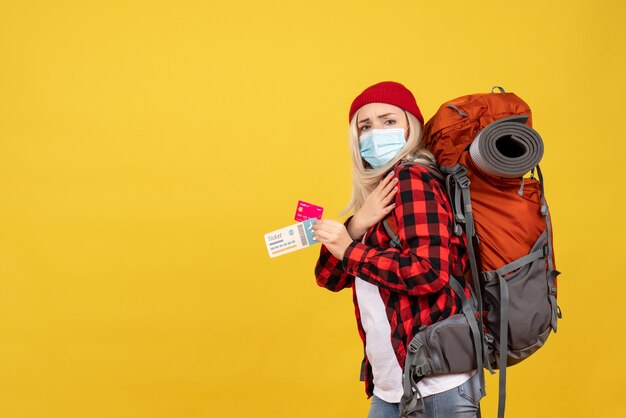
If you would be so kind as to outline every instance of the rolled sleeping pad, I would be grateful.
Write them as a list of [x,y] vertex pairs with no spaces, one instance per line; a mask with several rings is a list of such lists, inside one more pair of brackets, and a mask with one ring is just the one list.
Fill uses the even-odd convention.
[[544,147],[542,139],[536,131],[524,123],[527,117],[513,116],[494,121],[485,127],[476,137],[471,144],[469,151],[472,160],[480,171],[489,174],[506,178],[514,178],[521,177],[538,165],[543,155]]

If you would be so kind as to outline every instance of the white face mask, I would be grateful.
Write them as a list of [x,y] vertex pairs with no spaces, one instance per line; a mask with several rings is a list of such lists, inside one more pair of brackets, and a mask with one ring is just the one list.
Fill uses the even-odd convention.
[[378,168],[383,166],[396,157],[406,144],[404,133],[405,129],[401,128],[394,128],[392,129],[374,129],[361,135],[360,140],[360,153],[363,159],[369,163],[374,168]]

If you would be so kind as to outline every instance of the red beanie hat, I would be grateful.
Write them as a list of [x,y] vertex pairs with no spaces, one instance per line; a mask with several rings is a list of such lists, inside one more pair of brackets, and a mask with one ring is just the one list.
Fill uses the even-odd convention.
[[358,96],[353,100],[349,113],[349,122],[351,121],[355,113],[363,106],[370,103],[384,103],[396,106],[412,114],[423,124],[424,120],[413,95],[405,86],[399,83],[390,81],[385,81],[373,85],[367,88]]

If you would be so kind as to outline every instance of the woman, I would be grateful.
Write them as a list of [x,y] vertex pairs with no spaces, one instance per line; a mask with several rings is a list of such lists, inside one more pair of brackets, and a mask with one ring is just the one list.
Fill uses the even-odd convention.
[[[368,418],[398,417],[402,388],[402,375],[407,345],[420,328],[444,319],[460,311],[462,305],[448,285],[450,275],[462,279],[468,267],[464,238],[453,234],[454,223],[445,191],[439,181],[425,165],[435,165],[433,156],[420,145],[423,119],[413,94],[401,84],[394,82],[382,82],[369,87],[356,97],[349,111],[350,139],[353,161],[353,196],[349,208],[355,212],[344,224],[324,218],[313,226],[316,238],[323,244],[315,271],[318,284],[332,291],[353,287],[359,333],[364,342],[366,355],[363,373],[368,397],[373,397]],[[480,395],[478,373],[467,373],[425,377],[418,385],[425,404],[425,417],[476,417]],[[390,239],[383,224],[385,219],[395,226],[401,243],[398,248],[390,248]],[[463,281],[468,298],[469,291]]]

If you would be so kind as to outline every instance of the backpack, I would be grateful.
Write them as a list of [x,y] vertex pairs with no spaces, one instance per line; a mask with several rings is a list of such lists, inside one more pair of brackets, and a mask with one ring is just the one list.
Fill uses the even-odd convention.
[[[466,235],[471,274],[470,280],[471,298],[466,297],[458,280],[451,276],[450,285],[462,302],[462,312],[420,330],[408,345],[403,379],[404,391],[400,407],[400,417],[416,417],[423,411],[423,402],[416,385],[423,377],[436,374],[456,373],[477,369],[481,380],[481,395],[485,395],[483,366],[492,373],[499,368],[499,388],[498,417],[503,418],[506,398],[506,367],[526,359],[544,344],[551,331],[556,331],[561,312],[556,300],[556,279],[559,274],[555,266],[550,215],[544,192],[544,182],[539,163],[543,155],[543,140],[533,128],[531,110],[524,100],[495,86],[490,93],[467,95],[444,103],[424,127],[423,143],[435,156],[439,170],[429,168],[432,174],[445,184],[455,220],[454,234]],[[384,225],[394,247],[399,243],[393,230],[385,220]],[[530,178],[523,177],[530,171]]]

